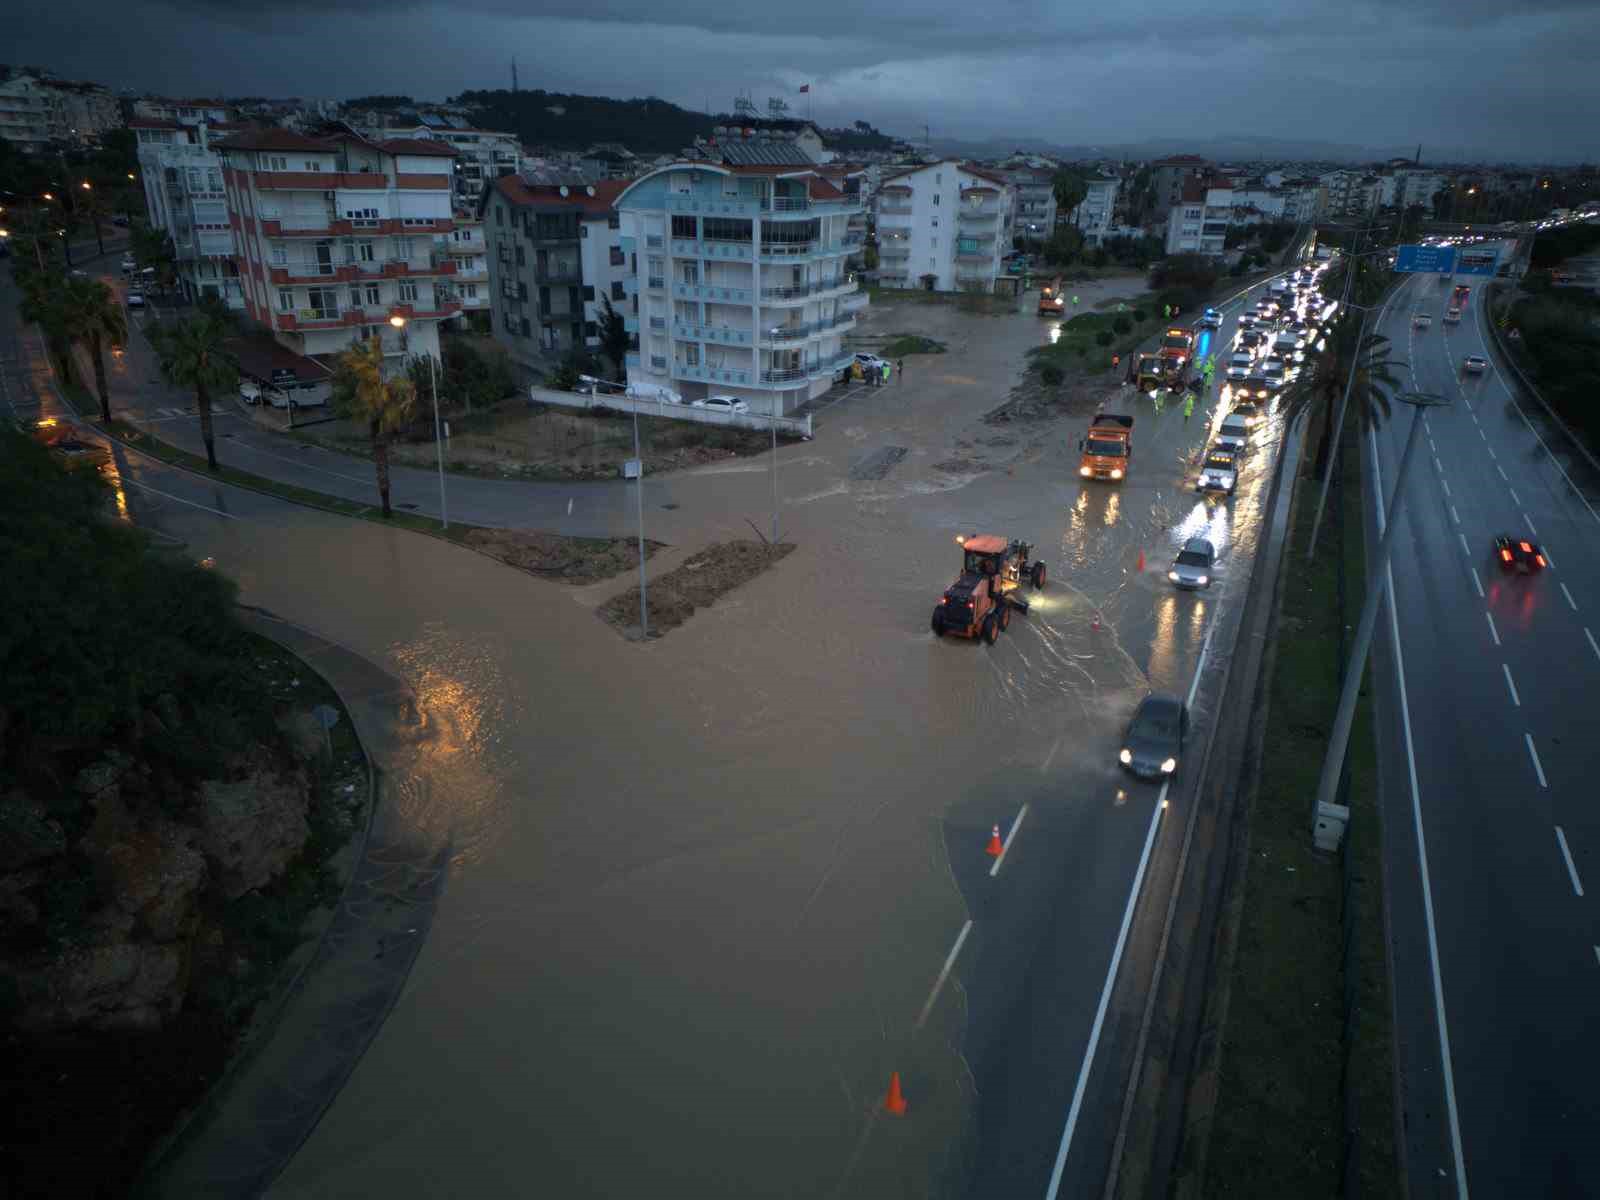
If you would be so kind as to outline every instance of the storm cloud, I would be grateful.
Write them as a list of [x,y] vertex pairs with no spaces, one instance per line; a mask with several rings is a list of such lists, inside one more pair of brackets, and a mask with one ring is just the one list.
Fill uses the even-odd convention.
[[682,0],[673,3],[481,0],[445,5],[407,0],[281,0],[261,6],[182,0],[166,3],[59,0],[24,16],[8,58],[124,88],[183,94],[345,97],[382,91],[438,100],[466,89],[507,87],[514,55],[522,87],[621,96],[657,95],[691,108],[727,111],[736,95],[780,96],[827,125],[863,119],[905,137],[1047,141],[1068,146],[1250,136],[1377,148],[1424,146],[1430,157],[1467,153],[1572,161],[1595,158],[1591,114],[1600,100],[1600,79],[1590,67],[1595,12],[1591,1],[1536,0],[1511,12],[1486,0],[1423,0],[1403,6],[1230,0],[1198,7],[1154,0],[1084,6],[1037,0],[813,0],[802,7]]

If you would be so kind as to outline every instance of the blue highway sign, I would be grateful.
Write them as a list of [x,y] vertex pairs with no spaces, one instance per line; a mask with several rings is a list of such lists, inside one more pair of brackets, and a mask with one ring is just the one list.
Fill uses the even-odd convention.
[[1452,246],[1406,244],[1399,246],[1394,271],[1402,273],[1425,273],[1448,274],[1455,270],[1456,248]]
[[1459,275],[1482,276],[1491,276],[1495,274],[1498,263],[1498,251],[1491,248],[1464,248],[1459,254],[1454,273]]

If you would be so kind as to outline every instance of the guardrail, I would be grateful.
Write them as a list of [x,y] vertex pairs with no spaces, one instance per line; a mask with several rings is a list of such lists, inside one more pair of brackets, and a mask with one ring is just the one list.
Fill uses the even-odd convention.
[[812,438],[812,419],[810,413],[803,417],[785,417],[753,412],[744,414],[725,412],[655,399],[634,398],[621,394],[599,394],[566,392],[532,386],[529,390],[530,402],[576,409],[602,409],[653,416],[714,426],[770,431],[775,424],[779,431],[808,439]]

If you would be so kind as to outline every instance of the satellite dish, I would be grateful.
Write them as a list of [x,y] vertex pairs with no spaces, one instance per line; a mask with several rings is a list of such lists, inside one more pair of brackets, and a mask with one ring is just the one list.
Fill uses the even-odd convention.
[[559,190],[559,195],[566,198],[569,194],[569,187],[566,185],[560,185]]
[[596,195],[596,188],[592,185],[586,185],[586,194],[592,197]]

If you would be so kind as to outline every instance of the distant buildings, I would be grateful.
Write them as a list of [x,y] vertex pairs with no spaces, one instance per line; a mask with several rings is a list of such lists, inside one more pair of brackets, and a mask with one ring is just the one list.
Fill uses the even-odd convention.
[[1006,179],[1012,190],[1012,224],[1014,237],[1046,242],[1052,235],[1056,224],[1057,207],[1050,170],[1028,166],[1022,166],[996,172]]
[[486,183],[499,177],[515,174],[521,165],[522,151],[517,138],[511,133],[479,129],[463,116],[431,110],[367,110],[348,113],[345,120],[357,133],[376,141],[402,139],[433,140],[448,146],[455,155],[452,187],[457,199],[476,205]]
[[857,246],[850,224],[862,203],[814,167],[779,165],[728,165],[683,161],[655,170],[629,184],[619,197],[621,249],[631,271],[624,288],[638,308],[627,317],[640,347],[628,360],[628,382],[665,385],[691,399],[715,392],[745,399],[753,412],[783,414],[827,390],[853,358],[842,342],[866,301],[844,265]]
[[876,218],[880,281],[888,287],[921,287],[937,291],[973,290],[991,292],[1001,269],[1001,258],[1009,251],[1012,239],[1012,188],[1002,175],[965,163],[947,159],[887,176],[878,189]]
[[1210,164],[1199,156],[1184,154],[1156,160],[1150,164],[1155,200],[1152,216],[1160,220],[1165,220],[1182,199],[1186,183],[1190,180],[1210,173]]
[[1184,177],[1177,203],[1169,211],[1165,250],[1168,255],[1185,254],[1198,254],[1220,258],[1225,250],[1226,234],[1233,217],[1233,190],[1215,177],[1191,177]]
[[1086,179],[1086,197],[1064,219],[1083,234],[1085,244],[1092,247],[1101,245],[1113,228],[1116,203],[1120,183],[1119,179],[1095,177]]
[[96,142],[101,135],[121,125],[121,111],[116,97],[102,85],[64,80],[46,72],[0,70],[0,136],[26,153],[36,153],[60,145],[87,145]]
[[222,172],[224,162],[214,142],[243,128],[226,124],[210,125],[201,120],[188,125],[175,120],[135,117],[128,124],[136,137],[146,209],[151,226],[167,233],[173,245],[176,280],[191,303],[209,295],[223,301],[230,309],[244,310],[245,298],[236,259],[239,252],[229,214]]
[[[405,355],[439,355],[438,325],[462,311],[447,289],[456,276],[458,258],[436,248],[435,239],[455,231],[451,204],[454,151],[438,142],[405,139],[371,142],[349,133],[315,137],[283,128],[240,133],[219,143],[228,215],[238,247],[237,262],[247,314],[269,330],[280,345],[301,357],[334,354],[365,338],[379,336],[390,370],[399,370]],[[391,318],[401,318],[404,327],[392,328]]]

